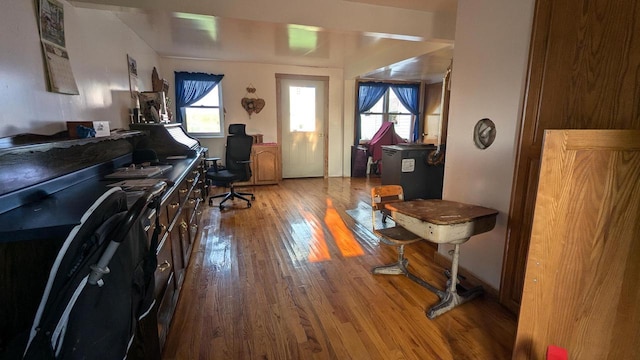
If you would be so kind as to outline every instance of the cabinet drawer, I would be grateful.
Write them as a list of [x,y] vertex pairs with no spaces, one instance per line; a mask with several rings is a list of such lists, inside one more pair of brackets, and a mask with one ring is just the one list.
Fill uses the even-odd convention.
[[196,221],[194,218],[196,210],[200,200],[199,199],[195,199],[191,198],[193,199],[188,199],[185,204],[183,209],[185,217],[185,220],[189,223]]
[[184,258],[180,236],[180,226],[182,222],[181,218],[178,218],[174,226],[169,232],[168,236],[171,240],[173,267],[174,281],[176,289],[178,289],[181,287],[184,276],[185,265]]
[[155,281],[154,297],[157,301],[161,298],[163,293],[167,287],[168,280],[172,272],[173,265],[171,242],[168,236],[165,236],[160,245],[157,254],[157,267],[154,275]]
[[180,224],[179,229],[180,242],[182,250],[183,261],[185,269],[186,269],[188,262],[189,264],[189,260],[191,249],[191,241],[189,237],[190,236],[189,227],[187,222],[183,220]]
[[184,181],[182,181],[178,187],[179,201],[182,203],[184,203],[195,186],[198,182],[200,176],[200,172],[196,170],[193,170]]
[[158,237],[158,244],[156,250],[156,254],[160,248],[159,244],[162,240],[165,235],[168,224],[164,210],[161,214],[157,214],[154,210],[145,221],[147,221],[146,234],[147,232],[148,245],[149,245],[156,227],[156,216],[159,216],[160,230]]
[[175,293],[174,286],[174,278],[172,273],[168,280],[165,293],[163,295],[158,308],[158,333],[160,348],[163,348],[169,329],[174,310],[173,298]]
[[179,199],[177,195],[173,195],[175,196],[172,196],[168,203],[166,207],[166,211],[167,215],[166,218],[168,222],[169,226],[173,222],[180,208],[180,206]]
[[179,196],[179,200],[182,204],[187,198],[190,190],[190,188],[186,186],[186,183],[183,183],[181,187],[180,187],[178,191]]

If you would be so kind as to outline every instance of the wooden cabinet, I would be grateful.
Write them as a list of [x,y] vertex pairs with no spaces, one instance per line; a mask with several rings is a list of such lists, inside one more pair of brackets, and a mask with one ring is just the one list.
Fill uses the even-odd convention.
[[259,185],[278,184],[281,179],[281,168],[280,145],[273,143],[263,143],[252,145],[251,162],[252,177],[249,181],[235,184],[236,186],[255,185]]
[[[153,135],[149,138],[139,131],[122,132],[103,138],[75,139],[27,134],[7,138],[0,152],[0,224],[0,295],[0,358],[13,358],[13,352],[22,354],[22,334],[28,333],[39,305],[53,263],[65,240],[77,225],[85,221],[84,215],[97,209],[92,207],[114,185],[102,177],[117,168],[130,166],[138,149],[155,148],[158,156],[173,166],[157,178],[168,180],[169,185],[158,209],[143,209],[149,241],[158,228],[156,245],[157,267],[154,273],[154,305],[139,322],[141,337],[135,337],[130,349],[137,349],[145,354],[129,354],[136,358],[159,359],[161,350],[169,330],[194,243],[198,234],[198,223],[205,189],[203,155],[206,150],[200,147],[197,140],[189,137],[178,124],[155,126],[151,124],[138,124],[146,130],[162,130],[167,133],[156,141]],[[127,194],[115,199],[108,211],[101,209],[94,217],[92,226],[98,226],[110,211],[123,211],[123,207],[132,208],[140,192],[132,188]],[[72,263],[65,260],[75,271],[84,271],[77,266],[88,261],[93,254],[88,251]],[[136,259],[126,258],[119,263],[127,263]],[[112,300],[121,302],[122,295]],[[72,270],[60,268],[65,272]]]
[[277,184],[281,179],[280,162],[280,147],[276,144],[255,144],[252,149],[252,161],[253,180],[255,185],[270,184]]

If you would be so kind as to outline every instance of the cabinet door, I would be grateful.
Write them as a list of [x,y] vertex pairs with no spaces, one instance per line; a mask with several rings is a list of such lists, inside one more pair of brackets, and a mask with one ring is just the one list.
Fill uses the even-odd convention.
[[256,185],[261,184],[275,184],[279,182],[280,178],[280,174],[279,147],[270,145],[266,146],[257,145],[254,150],[254,181]]
[[181,288],[184,277],[185,269],[185,265],[183,246],[181,239],[181,221],[179,221],[170,229],[168,234],[168,238],[171,242],[172,252],[173,267],[173,271],[175,278],[175,287],[177,291]]

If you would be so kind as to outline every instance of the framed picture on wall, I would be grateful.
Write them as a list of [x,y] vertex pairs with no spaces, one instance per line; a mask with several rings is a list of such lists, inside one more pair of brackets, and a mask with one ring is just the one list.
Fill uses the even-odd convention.
[[129,79],[131,98],[133,99],[137,99],[139,86],[138,83],[138,72],[136,60],[127,54],[127,63]]

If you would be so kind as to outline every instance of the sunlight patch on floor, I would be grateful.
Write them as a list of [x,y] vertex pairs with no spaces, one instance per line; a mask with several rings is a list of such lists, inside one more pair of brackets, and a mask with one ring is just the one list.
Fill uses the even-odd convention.
[[343,256],[348,257],[363,256],[364,252],[361,246],[334,207],[331,199],[327,197],[327,208],[324,220],[336,243]]

